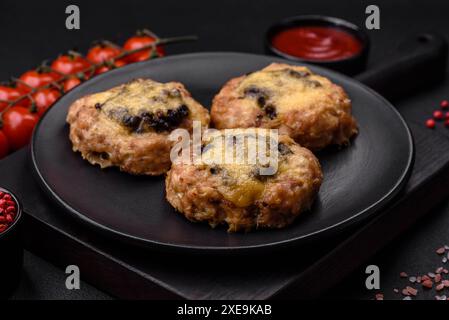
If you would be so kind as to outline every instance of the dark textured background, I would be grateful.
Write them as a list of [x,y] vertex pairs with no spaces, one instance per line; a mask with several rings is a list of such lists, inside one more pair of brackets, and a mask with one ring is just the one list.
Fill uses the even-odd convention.
[[[234,51],[263,53],[263,37],[265,29],[280,18],[299,14],[325,14],[347,19],[359,25],[364,25],[365,7],[369,4],[378,4],[381,9],[381,30],[368,32],[372,42],[370,66],[388,57],[400,40],[419,32],[431,30],[439,32],[447,37],[449,33],[449,3],[440,0],[412,1],[283,1],[276,0],[252,1],[247,0],[197,1],[129,1],[116,2],[110,1],[36,1],[32,2],[1,0],[0,5],[0,28],[1,32],[0,55],[0,79],[16,76],[40,63],[43,59],[52,59],[60,53],[75,47],[84,53],[94,39],[106,39],[121,42],[138,28],[147,27],[163,37],[180,35],[195,34],[200,37],[198,42],[174,45],[167,49],[169,54],[200,51]],[[371,261],[381,267],[382,290],[388,298],[401,298],[392,292],[393,287],[402,288],[406,283],[397,276],[400,271],[425,273],[438,266],[439,259],[434,253],[436,247],[449,241],[449,204],[439,207],[425,220]],[[14,298],[107,298],[102,293],[84,283],[80,291],[65,291],[63,272],[31,254],[26,254],[24,278]],[[449,98],[448,81],[436,87],[401,100],[397,105],[400,112],[416,123],[423,123],[442,98]],[[327,298],[372,298],[375,293],[364,290],[364,272],[362,268],[340,286],[328,294]],[[78,4],[81,10],[81,31],[69,31],[65,29],[65,7],[69,4]],[[434,133],[449,136],[449,130],[439,126]],[[421,297],[433,298],[430,293]]]

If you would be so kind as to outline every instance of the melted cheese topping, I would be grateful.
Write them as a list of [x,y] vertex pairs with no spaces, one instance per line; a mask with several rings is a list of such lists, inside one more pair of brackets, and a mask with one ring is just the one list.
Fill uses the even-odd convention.
[[126,108],[130,114],[137,115],[143,112],[153,112],[160,111],[164,112],[170,109],[175,109],[184,103],[180,90],[172,83],[163,84],[150,80],[136,80],[112,90],[103,98],[105,98],[102,102],[102,111],[108,113],[120,108]]
[[[249,206],[259,199],[265,189],[265,185],[264,181],[276,174],[279,159],[277,149],[277,139],[273,138],[276,131],[258,128],[256,129],[229,129],[215,133],[208,137],[202,153],[202,160],[210,166],[211,173],[220,177],[222,183],[218,184],[218,189],[225,199],[233,203],[239,207],[245,207]],[[266,168],[271,165],[276,170],[273,175],[261,175],[259,170],[262,167]],[[259,157],[259,148],[263,155]],[[225,136],[226,131],[229,135]]]
[[254,203],[259,199],[263,192],[265,188],[264,184],[253,179],[241,177],[239,185],[233,188],[225,187],[221,187],[220,191],[223,195],[225,199],[233,203],[238,207],[247,207]]
[[[274,70],[266,69],[250,74],[239,84],[238,91],[238,95],[247,99],[253,98],[244,95],[248,88],[255,88],[259,89],[266,94],[266,102],[274,105],[278,113],[286,112],[293,109],[297,109],[299,105],[316,105],[327,99],[329,89],[332,84],[329,80],[321,76],[312,73],[308,68],[304,67],[292,69],[286,68]],[[255,98],[253,103],[257,103]]]
[[[171,82],[163,84],[151,80],[137,79],[130,82],[103,92],[95,94],[91,97],[95,107],[102,116],[115,121],[112,121],[126,130],[129,134],[134,133],[140,134],[148,132],[167,132],[172,130],[181,126],[185,119],[201,119],[201,112],[195,102],[180,84]],[[192,114],[191,109],[198,112],[194,115]]]

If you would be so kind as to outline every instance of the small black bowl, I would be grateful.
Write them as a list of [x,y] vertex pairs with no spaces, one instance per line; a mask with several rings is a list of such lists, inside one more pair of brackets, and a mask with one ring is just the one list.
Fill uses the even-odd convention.
[[[339,18],[317,15],[302,15],[284,19],[270,27],[267,31],[265,37],[265,48],[267,53],[281,57],[290,60],[314,64],[338,71],[345,74],[352,75],[362,72],[366,66],[370,44],[367,34],[357,26],[349,22]],[[272,42],[273,37],[281,31],[296,26],[323,26],[330,27],[342,30],[354,36],[360,41],[362,48],[360,52],[352,56],[346,58],[335,60],[314,60],[296,57],[285,53],[273,47]]]
[[5,299],[9,297],[17,286],[19,282],[22,271],[23,263],[23,246],[21,234],[22,217],[23,217],[21,204],[16,196],[8,190],[0,188],[0,191],[10,194],[17,205],[17,214],[13,223],[9,228],[0,234],[0,273],[1,277],[0,290],[0,299]]

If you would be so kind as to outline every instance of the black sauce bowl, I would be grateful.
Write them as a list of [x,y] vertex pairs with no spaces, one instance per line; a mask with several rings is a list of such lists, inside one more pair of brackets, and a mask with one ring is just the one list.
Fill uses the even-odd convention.
[[14,222],[4,232],[0,233],[0,273],[1,277],[0,290],[0,299],[5,299],[9,297],[17,286],[22,272],[23,260],[23,246],[21,232],[22,219],[23,217],[21,204],[17,197],[11,191],[1,188],[0,191],[10,194],[17,206],[17,213]]
[[[303,62],[322,66],[349,75],[353,75],[361,72],[365,69],[367,61],[370,43],[367,34],[360,28],[354,24],[342,19],[333,17],[318,15],[301,15],[283,19],[279,22],[271,26],[267,31],[265,35],[265,49],[268,54],[275,55],[289,60]],[[362,46],[361,51],[349,57],[336,60],[314,60],[293,56],[276,49],[272,44],[273,37],[281,31],[297,26],[321,26],[330,27],[344,31],[350,34],[358,39]]]

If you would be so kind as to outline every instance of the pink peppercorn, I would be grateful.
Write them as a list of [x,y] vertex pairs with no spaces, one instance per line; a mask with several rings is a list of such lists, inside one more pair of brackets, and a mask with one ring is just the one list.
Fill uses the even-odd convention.
[[17,214],[17,205],[15,201],[13,199],[11,195],[1,190],[0,195],[0,233],[6,231],[13,222]]

